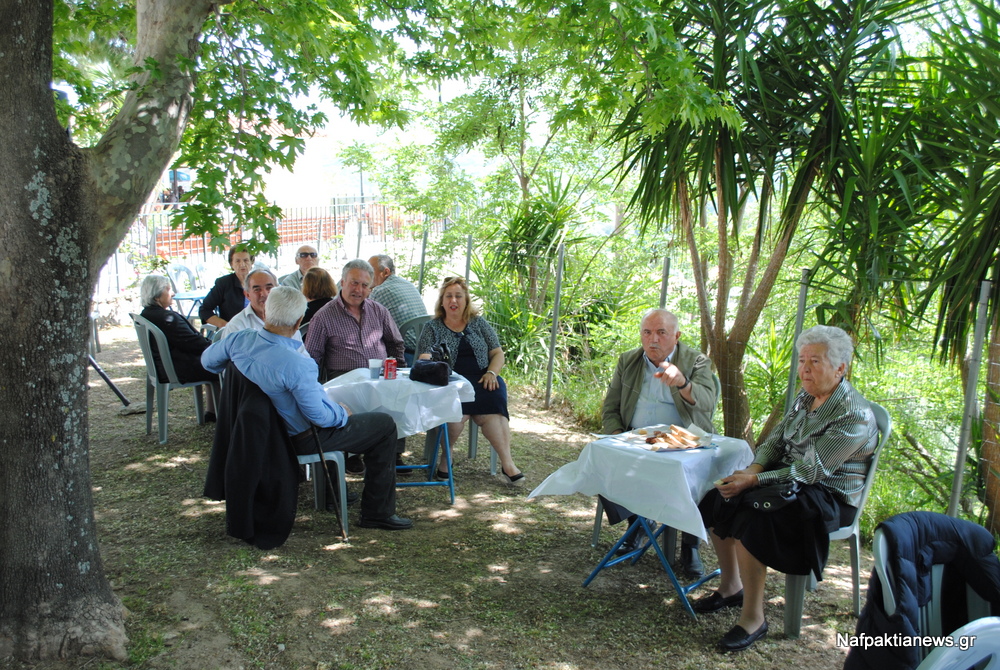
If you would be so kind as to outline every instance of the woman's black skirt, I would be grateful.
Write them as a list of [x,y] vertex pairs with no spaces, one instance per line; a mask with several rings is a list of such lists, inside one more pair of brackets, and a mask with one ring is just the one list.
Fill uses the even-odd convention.
[[801,485],[797,500],[778,510],[764,512],[742,504],[742,494],[727,501],[713,487],[698,505],[705,525],[723,539],[731,537],[739,539],[748,552],[767,566],[787,574],[806,575],[812,572],[820,580],[828,557],[829,533],[853,521],[857,509],[843,503],[826,486],[818,485]]

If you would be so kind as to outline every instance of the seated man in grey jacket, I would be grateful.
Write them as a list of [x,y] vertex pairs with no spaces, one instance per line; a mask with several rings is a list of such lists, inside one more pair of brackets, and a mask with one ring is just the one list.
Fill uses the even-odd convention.
[[[640,325],[641,347],[622,354],[619,358],[602,407],[603,433],[613,434],[658,424],[674,424],[686,427],[693,423],[707,432],[713,432],[712,418],[718,398],[710,360],[703,354],[682,344],[676,315],[662,309],[652,309],[645,313]],[[694,579],[701,576],[703,570],[698,551],[698,537],[685,533],[682,538],[681,569],[686,577]],[[628,510],[602,497],[609,523],[615,524],[628,516],[630,524],[635,518]],[[637,538],[633,533],[619,549],[620,554],[636,548]]]

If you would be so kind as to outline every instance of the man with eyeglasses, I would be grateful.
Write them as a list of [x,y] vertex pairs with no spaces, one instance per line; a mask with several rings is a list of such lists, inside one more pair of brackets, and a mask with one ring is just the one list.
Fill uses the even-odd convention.
[[[271,271],[262,268],[253,270],[248,274],[244,283],[244,294],[250,303],[221,329],[216,339],[220,340],[236,332],[247,329],[262,331],[265,326],[265,304],[272,289],[276,287],[277,283],[275,276]],[[300,352],[305,353],[301,335],[297,332],[291,337],[300,343]]]
[[299,269],[287,275],[282,276],[279,281],[280,285],[289,286],[301,291],[302,282],[304,275],[309,269],[318,265],[318,253],[314,247],[307,245],[303,245],[297,250],[294,260]]

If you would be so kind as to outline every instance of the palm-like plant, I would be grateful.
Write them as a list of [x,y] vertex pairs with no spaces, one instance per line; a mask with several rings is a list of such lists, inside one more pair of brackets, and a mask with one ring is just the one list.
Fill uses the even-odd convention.
[[[619,126],[616,138],[625,143],[624,167],[641,172],[634,200],[650,227],[660,227],[673,220],[691,255],[701,308],[702,330],[723,383],[723,402],[726,434],[753,440],[742,367],[748,341],[771,292],[795,234],[815,200],[814,195],[835,185],[836,153],[871,94],[870,82],[893,70],[897,43],[896,22],[909,19],[927,3],[920,0],[901,0],[817,3],[812,1],[735,3],[713,0],[707,3],[683,2],[668,9],[675,34],[688,46],[711,89],[730,98],[740,124],[728,124],[724,117],[698,125],[679,120],[669,123],[663,131],[649,132],[645,99],[658,94],[654,90],[635,104]],[[694,231],[708,225],[711,216],[719,250],[714,258],[706,258]]]

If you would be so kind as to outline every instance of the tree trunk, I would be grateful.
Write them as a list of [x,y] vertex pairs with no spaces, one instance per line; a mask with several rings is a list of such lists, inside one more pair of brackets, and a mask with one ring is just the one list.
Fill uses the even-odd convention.
[[985,482],[986,505],[989,511],[987,528],[996,535],[1000,533],[1000,316],[994,319],[991,338],[988,344],[987,369],[987,390],[984,405],[983,419],[984,425],[981,456],[982,460],[981,466]]
[[127,231],[128,226],[175,151],[190,108],[191,73],[179,70],[176,57],[194,58],[200,29],[212,6],[206,1],[139,0],[136,63],[152,58],[162,66],[158,77],[140,73],[120,112],[94,151],[77,148],[57,121],[51,88],[53,0],[25,0],[0,4],[0,106],[0,284],[0,574],[0,658],[15,657],[24,660],[64,658],[80,655],[104,655],[125,660],[124,610],[105,577],[97,540],[90,479],[86,381],[89,302],[101,267]]

